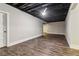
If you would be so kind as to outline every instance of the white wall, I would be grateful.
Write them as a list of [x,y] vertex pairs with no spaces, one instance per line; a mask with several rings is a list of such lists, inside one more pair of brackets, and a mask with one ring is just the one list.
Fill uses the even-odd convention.
[[69,43],[70,47],[70,48],[79,49],[79,4],[72,4],[69,11],[66,21],[66,37]]
[[12,45],[20,42],[25,41],[32,38],[37,37],[41,35],[42,35],[42,25],[43,21],[26,13],[17,9],[6,4],[1,4],[0,2],[0,10],[3,11],[10,13],[9,14],[9,44],[7,45]]
[[44,28],[43,29],[44,32],[50,34],[65,34],[65,22],[63,21],[59,22],[54,22],[43,25]]

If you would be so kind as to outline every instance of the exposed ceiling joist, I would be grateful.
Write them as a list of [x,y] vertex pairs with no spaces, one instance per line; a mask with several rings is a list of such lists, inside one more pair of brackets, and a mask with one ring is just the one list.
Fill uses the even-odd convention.
[[[34,16],[37,17],[45,21],[47,21],[47,22],[57,22],[57,21],[64,21],[68,12],[68,10],[70,6],[70,3],[8,3],[10,5]],[[47,10],[45,11],[45,9]],[[47,8],[47,9],[46,8]]]

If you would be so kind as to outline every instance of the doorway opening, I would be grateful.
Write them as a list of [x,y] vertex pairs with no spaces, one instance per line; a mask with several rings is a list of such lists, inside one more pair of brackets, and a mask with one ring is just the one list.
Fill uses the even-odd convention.
[[8,36],[8,30],[6,29],[8,29],[7,25],[7,21],[8,17],[7,18],[8,14],[5,12],[0,12],[0,48],[5,47],[7,47],[8,40],[7,42]]

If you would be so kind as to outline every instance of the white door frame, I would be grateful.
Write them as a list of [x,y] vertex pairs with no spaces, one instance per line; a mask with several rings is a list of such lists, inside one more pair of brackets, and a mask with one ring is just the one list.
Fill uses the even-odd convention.
[[9,13],[4,11],[1,11],[0,9],[0,13],[8,14],[7,15],[7,35],[6,44],[3,44],[7,47],[9,43]]

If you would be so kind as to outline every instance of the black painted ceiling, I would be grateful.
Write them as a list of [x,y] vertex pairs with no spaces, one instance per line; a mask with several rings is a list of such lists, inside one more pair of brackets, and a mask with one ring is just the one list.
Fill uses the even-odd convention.
[[34,16],[39,18],[47,22],[53,22],[64,21],[68,12],[69,6],[70,8],[70,3],[7,3],[7,4],[19,9]]

